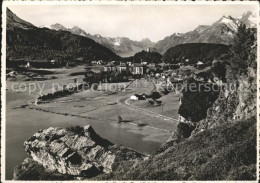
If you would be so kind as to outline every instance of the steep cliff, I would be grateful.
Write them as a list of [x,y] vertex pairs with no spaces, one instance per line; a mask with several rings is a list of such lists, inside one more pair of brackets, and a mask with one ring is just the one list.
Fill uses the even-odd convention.
[[197,133],[203,129],[210,129],[223,124],[232,123],[239,120],[246,120],[256,115],[256,95],[257,87],[255,83],[256,81],[256,76],[253,82],[251,77],[241,77],[236,84],[236,86],[232,85],[224,87],[219,96],[211,108],[208,109],[207,114],[207,118],[200,121],[197,125],[197,127],[193,133]]
[[[233,48],[233,60],[231,59],[228,61],[229,63],[225,77],[226,82],[217,83],[221,86],[221,90],[218,98],[213,105],[213,106],[208,109],[206,118],[197,123],[197,127],[194,131],[193,134],[197,133],[206,129],[209,129],[229,123],[233,123],[237,121],[243,120],[245,121],[253,117],[256,117],[257,111],[257,74],[256,63],[257,65],[256,52],[257,54],[256,34],[254,30],[247,30],[246,34],[246,40],[244,35],[238,35],[239,40],[236,46],[239,48]],[[242,57],[243,59],[239,58]]]

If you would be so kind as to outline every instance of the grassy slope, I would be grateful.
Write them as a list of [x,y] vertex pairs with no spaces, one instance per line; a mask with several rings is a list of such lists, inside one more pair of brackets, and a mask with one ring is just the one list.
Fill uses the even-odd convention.
[[117,169],[114,173],[98,178],[101,179],[149,180],[254,180],[256,176],[256,118],[251,118],[251,119],[217,127],[213,129],[205,131],[196,135],[192,138],[184,140],[179,142],[171,141],[165,144],[147,160],[145,160],[133,167],[127,172]]

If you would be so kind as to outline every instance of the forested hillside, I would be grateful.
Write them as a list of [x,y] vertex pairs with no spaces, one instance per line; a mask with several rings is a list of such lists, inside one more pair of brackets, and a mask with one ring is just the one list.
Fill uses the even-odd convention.
[[199,61],[201,61],[205,63],[212,62],[215,58],[219,58],[222,54],[228,54],[230,46],[220,44],[200,43],[190,43],[186,44],[181,44],[173,47],[167,50],[162,59],[164,62],[169,63],[175,64],[180,63],[194,64],[198,62]]
[[136,63],[144,62],[151,63],[160,63],[161,61],[162,55],[156,52],[151,52],[141,51],[143,52],[136,53],[133,57],[133,61]]
[[86,37],[78,36],[66,31],[58,31],[52,30],[45,28],[38,28],[20,19],[9,10],[7,12],[8,19],[7,20],[7,31],[6,35],[7,47],[7,60],[22,59],[41,60],[45,60],[54,59],[62,61],[70,60],[74,60],[79,57],[84,57],[85,60],[111,60],[119,58],[117,55],[107,48]]

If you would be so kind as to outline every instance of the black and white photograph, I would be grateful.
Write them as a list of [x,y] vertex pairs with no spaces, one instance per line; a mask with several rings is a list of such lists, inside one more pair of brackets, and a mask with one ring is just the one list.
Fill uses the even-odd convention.
[[242,181],[259,182],[259,115],[258,111],[259,73],[258,55],[260,51],[258,42],[259,30],[259,5],[258,1],[226,2],[202,1],[196,2],[170,1],[9,1],[3,1],[2,8],[1,108],[1,182],[32,181],[74,181],[143,181]]

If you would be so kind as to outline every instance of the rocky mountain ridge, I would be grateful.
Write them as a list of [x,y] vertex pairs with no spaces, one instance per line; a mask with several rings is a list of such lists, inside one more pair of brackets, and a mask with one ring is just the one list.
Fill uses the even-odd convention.
[[224,16],[211,25],[200,25],[192,31],[185,33],[175,33],[155,43],[151,42],[147,37],[141,41],[133,41],[128,38],[124,37],[120,37],[114,38],[103,37],[99,35],[92,35],[86,32],[82,29],[76,26],[72,28],[66,28],[59,24],[54,24],[49,27],[55,30],[66,30],[78,35],[84,36],[88,37],[105,46],[109,48],[117,54],[124,57],[127,56],[133,56],[134,54],[143,50],[154,49],[160,53],[163,54],[170,48],[175,46],[179,44],[190,43],[205,43],[226,44],[226,45],[230,44],[236,32],[238,27],[241,23],[245,24],[250,28],[256,28],[256,16],[252,12],[248,11],[238,18],[234,18],[230,16]]
[[98,34],[91,35],[79,27],[75,26],[71,28],[66,28],[62,25],[58,23],[54,24],[49,27],[57,31],[59,30],[68,31],[74,34],[82,36],[87,37],[106,47],[110,49],[117,54],[123,57],[133,56],[134,54],[142,51],[145,50],[145,51],[154,46],[154,43],[147,38],[145,38],[140,41],[134,41],[126,37],[116,37],[114,38],[104,37]]
[[238,27],[241,23],[245,24],[250,28],[256,28],[256,16],[252,12],[248,11],[238,18],[234,18],[230,16],[224,16],[222,17],[211,25],[200,25],[195,29],[192,31],[185,33],[175,33],[171,35],[166,37],[162,40],[158,41],[154,46],[159,53],[163,54],[170,48],[175,46],[179,44],[190,43],[207,43],[224,44],[228,45],[231,44]]
[[[87,32],[81,28],[77,26],[71,28],[67,28],[62,25],[58,23],[52,25],[47,27],[47,28],[58,31],[60,30],[65,31],[71,32],[73,34],[89,38],[109,49],[118,55],[123,57],[127,57],[132,56],[139,52],[144,51],[150,50],[159,52],[160,54],[164,54],[170,48],[180,44],[191,43],[206,43],[223,44],[230,45],[238,26],[242,23],[246,24],[250,28],[256,28],[256,16],[251,11],[246,12],[238,18],[234,18],[230,16],[224,16],[211,25],[200,25],[195,29],[186,33],[175,33],[155,43],[146,38],[140,41],[134,41],[126,37],[116,37],[114,38],[104,37],[98,34],[93,35]],[[21,19],[14,14],[8,9],[7,12],[7,22],[9,22],[7,26],[10,30],[13,27],[17,27],[25,29],[29,29],[36,28],[35,26]]]

